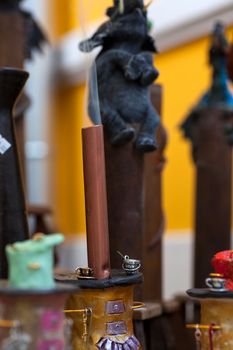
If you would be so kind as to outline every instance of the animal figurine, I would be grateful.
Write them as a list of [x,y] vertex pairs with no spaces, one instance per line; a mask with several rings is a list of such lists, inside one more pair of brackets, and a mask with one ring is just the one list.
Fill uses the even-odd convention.
[[93,90],[91,81],[94,77],[95,68],[97,73],[97,79],[99,103],[99,107],[103,125],[107,131],[112,145],[121,145],[135,138],[136,128],[138,131],[135,141],[135,145],[137,149],[144,152],[157,149],[156,130],[160,122],[159,115],[152,105],[150,97],[149,87],[157,78],[159,74],[157,69],[153,65],[153,53],[158,53],[153,39],[149,34],[149,26],[147,16],[147,10],[144,4],[143,0],[114,0],[114,5],[106,10],[107,15],[111,18],[99,27],[99,28],[91,38],[80,43],[79,47],[82,52],[89,52],[97,47],[102,46],[102,50],[98,55],[92,68],[91,77],[90,75],[88,110],[90,117],[95,124],[96,122],[96,101]]

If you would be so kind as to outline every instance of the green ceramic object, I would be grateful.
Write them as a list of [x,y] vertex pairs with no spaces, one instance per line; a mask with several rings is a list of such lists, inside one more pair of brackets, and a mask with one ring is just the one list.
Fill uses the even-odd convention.
[[25,289],[49,289],[54,287],[55,283],[53,277],[53,263],[54,259],[53,248],[64,241],[64,236],[61,234],[55,234],[46,236],[41,234],[36,234],[33,239],[22,242],[15,243],[6,247],[6,251],[9,268],[9,283],[11,287]]

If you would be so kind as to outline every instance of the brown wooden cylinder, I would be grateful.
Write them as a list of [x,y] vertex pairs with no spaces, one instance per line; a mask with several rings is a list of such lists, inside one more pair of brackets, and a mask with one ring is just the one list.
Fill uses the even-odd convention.
[[102,125],[82,129],[83,151],[84,179],[85,189],[86,214],[88,258],[89,267],[93,269],[95,278],[100,279],[104,279],[110,277],[110,264],[109,243],[108,220],[107,203],[106,184],[105,163],[103,134],[103,129]]

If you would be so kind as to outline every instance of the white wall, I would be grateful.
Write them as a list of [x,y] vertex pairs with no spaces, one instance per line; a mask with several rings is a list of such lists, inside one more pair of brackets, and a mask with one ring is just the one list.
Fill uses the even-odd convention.
[[180,26],[188,22],[192,22],[199,19],[201,17],[209,16],[210,14],[215,12],[220,14],[222,10],[228,7],[233,7],[232,0],[174,0],[176,1],[168,0],[154,0],[149,9],[149,16],[154,20],[155,26],[158,32],[166,31],[174,27]]
[[[30,73],[30,77],[26,86],[26,89],[28,94],[32,100],[32,104],[26,115],[26,146],[25,148],[27,160],[27,176],[28,184],[27,188],[28,192],[29,202],[35,204],[48,204],[51,198],[49,189],[50,187],[50,174],[51,152],[49,143],[50,125],[50,119],[48,107],[49,105],[49,90],[51,71],[50,56],[51,58],[51,48],[47,44],[43,50],[43,54],[35,53],[32,61],[26,63],[25,67]],[[47,7],[48,5],[47,0],[26,0],[23,4],[25,9],[29,10],[39,22],[45,32],[47,32],[49,21]]]

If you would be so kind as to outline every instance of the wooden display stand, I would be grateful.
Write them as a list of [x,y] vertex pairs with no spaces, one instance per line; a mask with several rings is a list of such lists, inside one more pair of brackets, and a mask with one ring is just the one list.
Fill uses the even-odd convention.
[[[144,279],[144,283],[137,287],[135,299],[144,301],[146,306],[134,312],[134,321],[135,333],[141,343],[144,350],[161,349],[165,350],[172,349],[186,349],[185,338],[185,328],[180,317],[179,306],[178,302],[162,303],[162,236],[164,229],[164,216],[162,208],[162,170],[165,162],[164,149],[168,138],[164,129],[161,125],[158,132],[159,148],[156,152],[143,154],[134,149],[133,144],[128,144],[122,147],[112,147],[109,143],[106,135],[105,146],[108,204],[111,257],[111,263],[114,269],[121,266],[121,260],[116,251],[126,254],[133,258],[141,260]],[[151,91],[153,104],[161,115],[162,90],[159,85],[154,85]],[[182,337],[184,348],[180,347]],[[174,334],[179,330],[180,337]]]
[[[25,35],[25,21],[23,17],[20,13],[16,12],[10,12],[2,11],[0,14],[0,67],[12,67],[22,69],[24,65],[25,55],[26,42]],[[16,114],[16,129],[19,147],[19,152],[21,164],[24,165],[24,132],[23,111],[19,109]]]
[[232,151],[231,146],[227,143],[227,139],[224,133],[224,122],[227,111],[211,108],[200,110],[197,122],[193,125],[194,147],[194,157],[197,175],[196,186],[196,208],[195,241],[195,275],[194,286],[198,288],[205,286],[205,279],[212,270],[211,263],[211,259],[216,252],[229,249],[231,242],[231,220],[232,156]]
[[[135,299],[144,301],[161,299],[161,265],[162,255],[161,244],[164,222],[161,200],[161,162],[163,162],[162,156],[160,151],[144,154],[137,151],[131,143],[121,147],[114,147],[110,145],[106,135],[105,140],[106,174],[107,180],[108,209],[110,238],[111,264],[113,268],[119,268],[121,265],[121,259],[117,253],[118,251],[133,258],[141,260],[143,269],[144,279],[144,284],[137,289]],[[152,96],[153,102],[156,106],[159,113],[161,112],[161,102],[162,90],[160,86],[156,85],[152,89]],[[162,128],[160,131],[160,138],[162,135]]]

